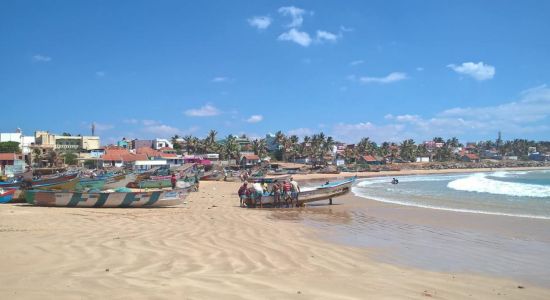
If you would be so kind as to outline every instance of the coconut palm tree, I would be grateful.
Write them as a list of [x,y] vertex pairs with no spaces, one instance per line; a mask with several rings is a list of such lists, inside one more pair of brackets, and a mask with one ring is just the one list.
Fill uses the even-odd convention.
[[402,159],[406,161],[413,162],[416,160],[416,153],[417,147],[413,139],[407,139],[402,142],[400,146],[400,155]]

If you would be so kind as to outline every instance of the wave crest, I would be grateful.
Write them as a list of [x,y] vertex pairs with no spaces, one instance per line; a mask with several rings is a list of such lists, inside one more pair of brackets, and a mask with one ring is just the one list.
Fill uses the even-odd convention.
[[457,179],[449,182],[446,187],[456,190],[482,193],[486,193],[522,197],[536,197],[541,198],[546,197],[550,197],[550,186],[547,186],[532,184],[519,183],[500,181],[487,178],[487,174],[477,173],[464,178]]

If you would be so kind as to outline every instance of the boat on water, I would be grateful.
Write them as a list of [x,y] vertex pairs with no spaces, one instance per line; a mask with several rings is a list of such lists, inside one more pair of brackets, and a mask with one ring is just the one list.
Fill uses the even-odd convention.
[[[350,192],[351,188],[357,177],[353,177],[340,181],[336,181],[313,187],[303,187],[298,195],[298,203],[295,203],[298,207],[306,203],[323,200],[332,200],[332,199],[346,194]],[[269,193],[265,193],[260,197],[256,197],[252,199],[247,199],[246,203],[249,207],[256,205],[274,205],[274,196]],[[281,202],[284,202],[281,196]]]
[[16,189],[14,188],[10,188],[6,189],[0,188],[0,203],[7,203],[13,200],[13,197],[15,193]]
[[180,189],[168,190],[145,191],[115,192],[106,191],[93,193],[94,192],[56,191],[49,191],[29,190],[25,191],[25,198],[27,203],[38,206],[69,207],[117,208],[140,207],[159,207],[179,205],[183,202],[189,191],[189,188],[178,188]]

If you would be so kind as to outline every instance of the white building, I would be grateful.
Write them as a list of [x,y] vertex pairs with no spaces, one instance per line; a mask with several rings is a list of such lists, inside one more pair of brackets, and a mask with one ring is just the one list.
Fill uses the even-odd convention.
[[35,143],[35,139],[34,136],[24,136],[19,128],[17,128],[15,133],[0,133],[0,142],[18,142],[23,155],[29,154],[31,151],[30,146]]
[[173,144],[168,140],[166,139],[162,139],[156,138],[153,142],[153,148],[157,150],[161,149],[162,148],[168,147],[169,148],[173,148]]

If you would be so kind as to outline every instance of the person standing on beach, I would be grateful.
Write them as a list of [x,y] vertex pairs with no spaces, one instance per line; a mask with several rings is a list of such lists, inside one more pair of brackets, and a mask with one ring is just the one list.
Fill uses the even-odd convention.
[[243,203],[245,199],[247,190],[247,182],[243,182],[245,183],[239,188],[238,193],[240,201],[240,207],[243,207]]
[[291,195],[291,186],[290,182],[285,180],[282,187],[283,189],[283,195],[286,207],[288,208],[289,205],[288,200],[290,200],[291,202],[290,204],[292,204],[292,200]]
[[177,179],[175,173],[172,173],[171,178],[171,183],[172,189],[175,189],[176,187]]
[[291,188],[292,192],[291,196],[292,195],[293,200],[295,200],[297,205],[298,203],[298,197],[300,192],[300,188],[297,182],[291,177],[290,180]]
[[281,188],[277,180],[275,180],[272,187],[272,194],[274,198],[274,201],[273,206],[275,207],[279,207],[280,205],[280,190]]

